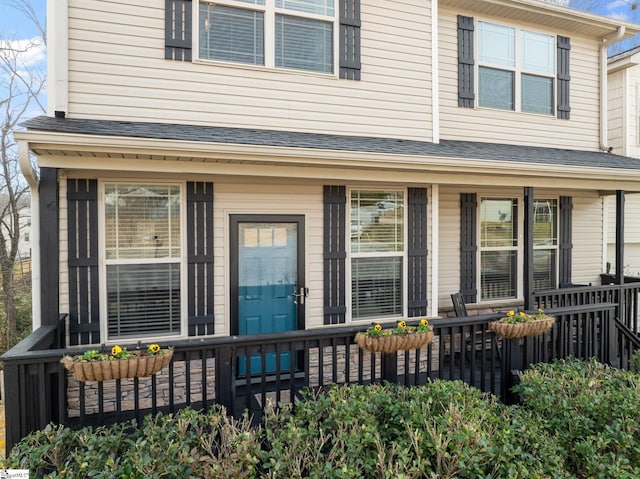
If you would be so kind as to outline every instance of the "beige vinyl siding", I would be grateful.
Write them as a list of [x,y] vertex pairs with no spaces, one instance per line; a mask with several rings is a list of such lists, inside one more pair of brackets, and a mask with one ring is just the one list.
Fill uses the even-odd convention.
[[[624,240],[624,274],[640,276],[640,193],[634,194],[625,194],[625,212],[624,219],[625,225]],[[615,273],[616,253],[616,202],[615,195],[609,195],[604,198],[604,206],[606,213],[606,222],[607,252],[606,261],[611,262],[611,272]]]
[[572,282],[578,284],[599,284],[599,275],[602,271],[602,260],[604,253],[602,241],[603,235],[603,218],[602,201],[597,191],[562,191],[558,194],[573,196],[573,211],[572,240],[573,244],[572,255],[573,266],[572,271]]
[[[450,294],[460,290],[460,193],[477,193],[479,202],[482,197],[503,198],[518,198],[519,212],[519,247],[521,256],[523,245],[523,188],[482,189],[456,186],[444,187],[440,186],[439,287],[438,297],[440,308],[451,308]],[[573,196],[573,222],[572,226],[573,244],[572,258],[573,262],[572,278],[574,283],[598,283],[603,251],[602,246],[602,211],[600,198],[596,192],[572,191],[536,188],[534,194],[536,198],[558,198],[562,195]],[[522,269],[517,273],[522,279]]]
[[306,241],[305,260],[307,273],[306,285],[309,289],[309,295],[305,302],[306,308],[306,328],[323,326],[323,236],[322,232],[323,218],[323,188],[321,184],[298,185],[287,183],[265,185],[258,183],[216,181],[214,185],[214,300],[215,304],[214,311],[216,322],[215,328],[218,333],[229,334],[230,305],[228,301],[229,293],[229,214],[305,214],[305,237]]
[[[636,124],[632,117],[635,106],[635,88],[629,91],[629,96],[625,99],[626,71],[624,69],[608,75],[608,138],[609,146],[613,147],[613,152],[617,154],[625,155],[627,150],[626,145],[631,139],[635,144],[637,140],[631,137],[631,131],[625,134],[625,115],[628,115],[627,121],[632,120],[634,125]],[[631,121],[627,124],[631,125]]]
[[180,123],[393,137],[430,140],[432,132],[430,80],[431,76],[430,7],[428,3],[411,0],[389,2],[382,5],[377,2],[362,2],[362,81],[340,80],[336,76],[209,62],[185,62],[164,60],[164,2],[140,0],[110,0],[98,2],[69,0],[69,117]]
[[625,141],[626,139],[626,148],[625,155],[635,157],[640,159],[640,118],[640,98],[637,97],[640,90],[640,66],[634,66],[625,70],[625,80],[621,112],[625,115],[626,123],[622,125],[626,130]]
[[[440,13],[440,61],[439,65],[440,75],[441,116],[440,129],[442,139],[474,141],[576,149],[597,149],[599,145],[599,134],[598,43],[575,36],[571,36],[571,84],[570,88],[571,104],[571,120],[558,120],[556,116],[477,108],[477,93],[475,109],[458,107],[458,79],[457,14],[466,14],[443,9]],[[535,25],[511,25],[512,26],[525,27],[537,32],[563,35],[565,32],[548,32]],[[479,17],[468,13],[477,21],[481,19],[506,24],[502,19]],[[477,68],[475,85],[477,89]]]
[[452,307],[450,294],[460,290],[460,194],[470,192],[472,190],[455,187],[448,187],[440,186],[439,209],[440,222],[439,226],[439,262],[438,279],[439,283],[438,304],[440,308]]

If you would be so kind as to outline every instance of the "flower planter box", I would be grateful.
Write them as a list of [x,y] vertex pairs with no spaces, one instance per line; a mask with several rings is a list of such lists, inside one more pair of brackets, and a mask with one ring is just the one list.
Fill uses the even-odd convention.
[[391,353],[403,350],[407,350],[418,349],[430,343],[433,338],[433,331],[426,332],[413,332],[405,334],[397,334],[374,336],[368,335],[363,332],[356,333],[355,342],[363,349],[375,353]]
[[168,366],[173,354],[173,349],[167,349],[154,356],[134,353],[136,357],[125,359],[86,361],[78,361],[79,356],[66,356],[62,358],[61,363],[70,371],[74,378],[80,381],[103,381],[117,379],[146,377],[156,373]]
[[504,339],[508,339],[519,338],[529,336],[533,336],[541,334],[547,331],[553,326],[555,319],[553,316],[546,316],[540,319],[535,319],[531,321],[511,323],[500,320],[491,322],[488,325],[488,329]]

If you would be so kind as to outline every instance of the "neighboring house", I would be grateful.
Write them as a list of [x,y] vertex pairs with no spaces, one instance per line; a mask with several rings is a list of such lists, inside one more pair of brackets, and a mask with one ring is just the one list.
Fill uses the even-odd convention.
[[[640,159],[640,47],[634,48],[610,57],[608,63],[609,129],[609,142],[615,153]],[[630,194],[625,197],[624,260],[624,275],[640,276],[640,222],[637,217],[640,210],[640,194]],[[615,272],[615,237],[616,233],[615,214],[615,199],[608,196],[605,206],[605,235],[607,247],[604,268],[608,262],[611,270]]]
[[[461,290],[470,309],[492,309],[524,304],[533,291],[598,281],[603,265],[603,194],[640,190],[640,162],[608,153],[606,97],[606,45],[639,32],[638,26],[537,0],[453,0],[427,1],[315,0],[123,1],[49,0],[49,116],[31,119],[16,136],[37,207],[33,214],[36,291],[34,325],[55,324],[60,314],[68,314],[68,345],[80,345],[258,333],[438,315],[451,309],[450,294]],[[29,170],[28,152],[35,154],[39,172]]]

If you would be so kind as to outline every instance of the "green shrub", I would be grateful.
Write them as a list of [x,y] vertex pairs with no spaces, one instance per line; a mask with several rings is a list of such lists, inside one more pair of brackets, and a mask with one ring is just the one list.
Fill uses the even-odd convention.
[[533,414],[545,420],[539,423],[546,432],[566,448],[569,469],[578,477],[593,478],[640,478],[640,376],[632,372],[607,367],[594,361],[587,362],[571,359],[548,364],[538,364],[525,372],[521,384],[513,390],[523,398],[525,406]]
[[296,405],[266,410],[263,426],[252,426],[248,415],[238,420],[228,418],[224,409],[216,406],[205,414],[188,409],[176,414],[148,416],[140,429],[131,422],[109,427],[75,430],[51,426],[30,435],[13,448],[6,467],[28,469],[37,474],[55,478],[210,478],[414,478],[640,478],[640,375],[612,369],[593,362],[571,360],[549,364],[540,364],[527,371],[516,391],[524,400],[524,406],[509,406],[459,381],[433,381],[424,386],[409,388],[386,384],[382,385],[331,387],[321,391],[308,391]]
[[353,478],[367,477],[394,478],[435,477],[444,478],[511,477],[569,477],[563,467],[564,454],[561,448],[542,434],[535,417],[514,412],[491,397],[461,382],[435,381],[423,387],[408,388],[390,385],[336,387],[310,397],[295,407],[267,415],[265,431],[269,447],[263,458],[268,477]]
[[165,478],[243,478],[258,477],[255,471],[260,449],[260,431],[252,429],[250,420],[246,416],[239,420],[228,417],[223,407],[215,406],[205,414],[187,408],[174,415],[160,415],[146,417],[142,428],[135,427],[135,421],[93,429],[88,427],[76,431],[60,426],[49,426],[28,436],[12,449],[5,467],[28,469],[37,474],[50,474],[46,477],[111,479],[116,477],[130,479]]

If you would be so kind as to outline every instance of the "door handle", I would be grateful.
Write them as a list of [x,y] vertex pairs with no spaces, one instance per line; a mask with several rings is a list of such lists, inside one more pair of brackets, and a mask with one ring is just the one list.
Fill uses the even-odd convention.
[[298,292],[294,289],[293,293],[292,293],[295,298],[294,303],[295,304],[297,304],[304,305],[306,296],[308,295],[308,288],[302,287],[300,287]]

